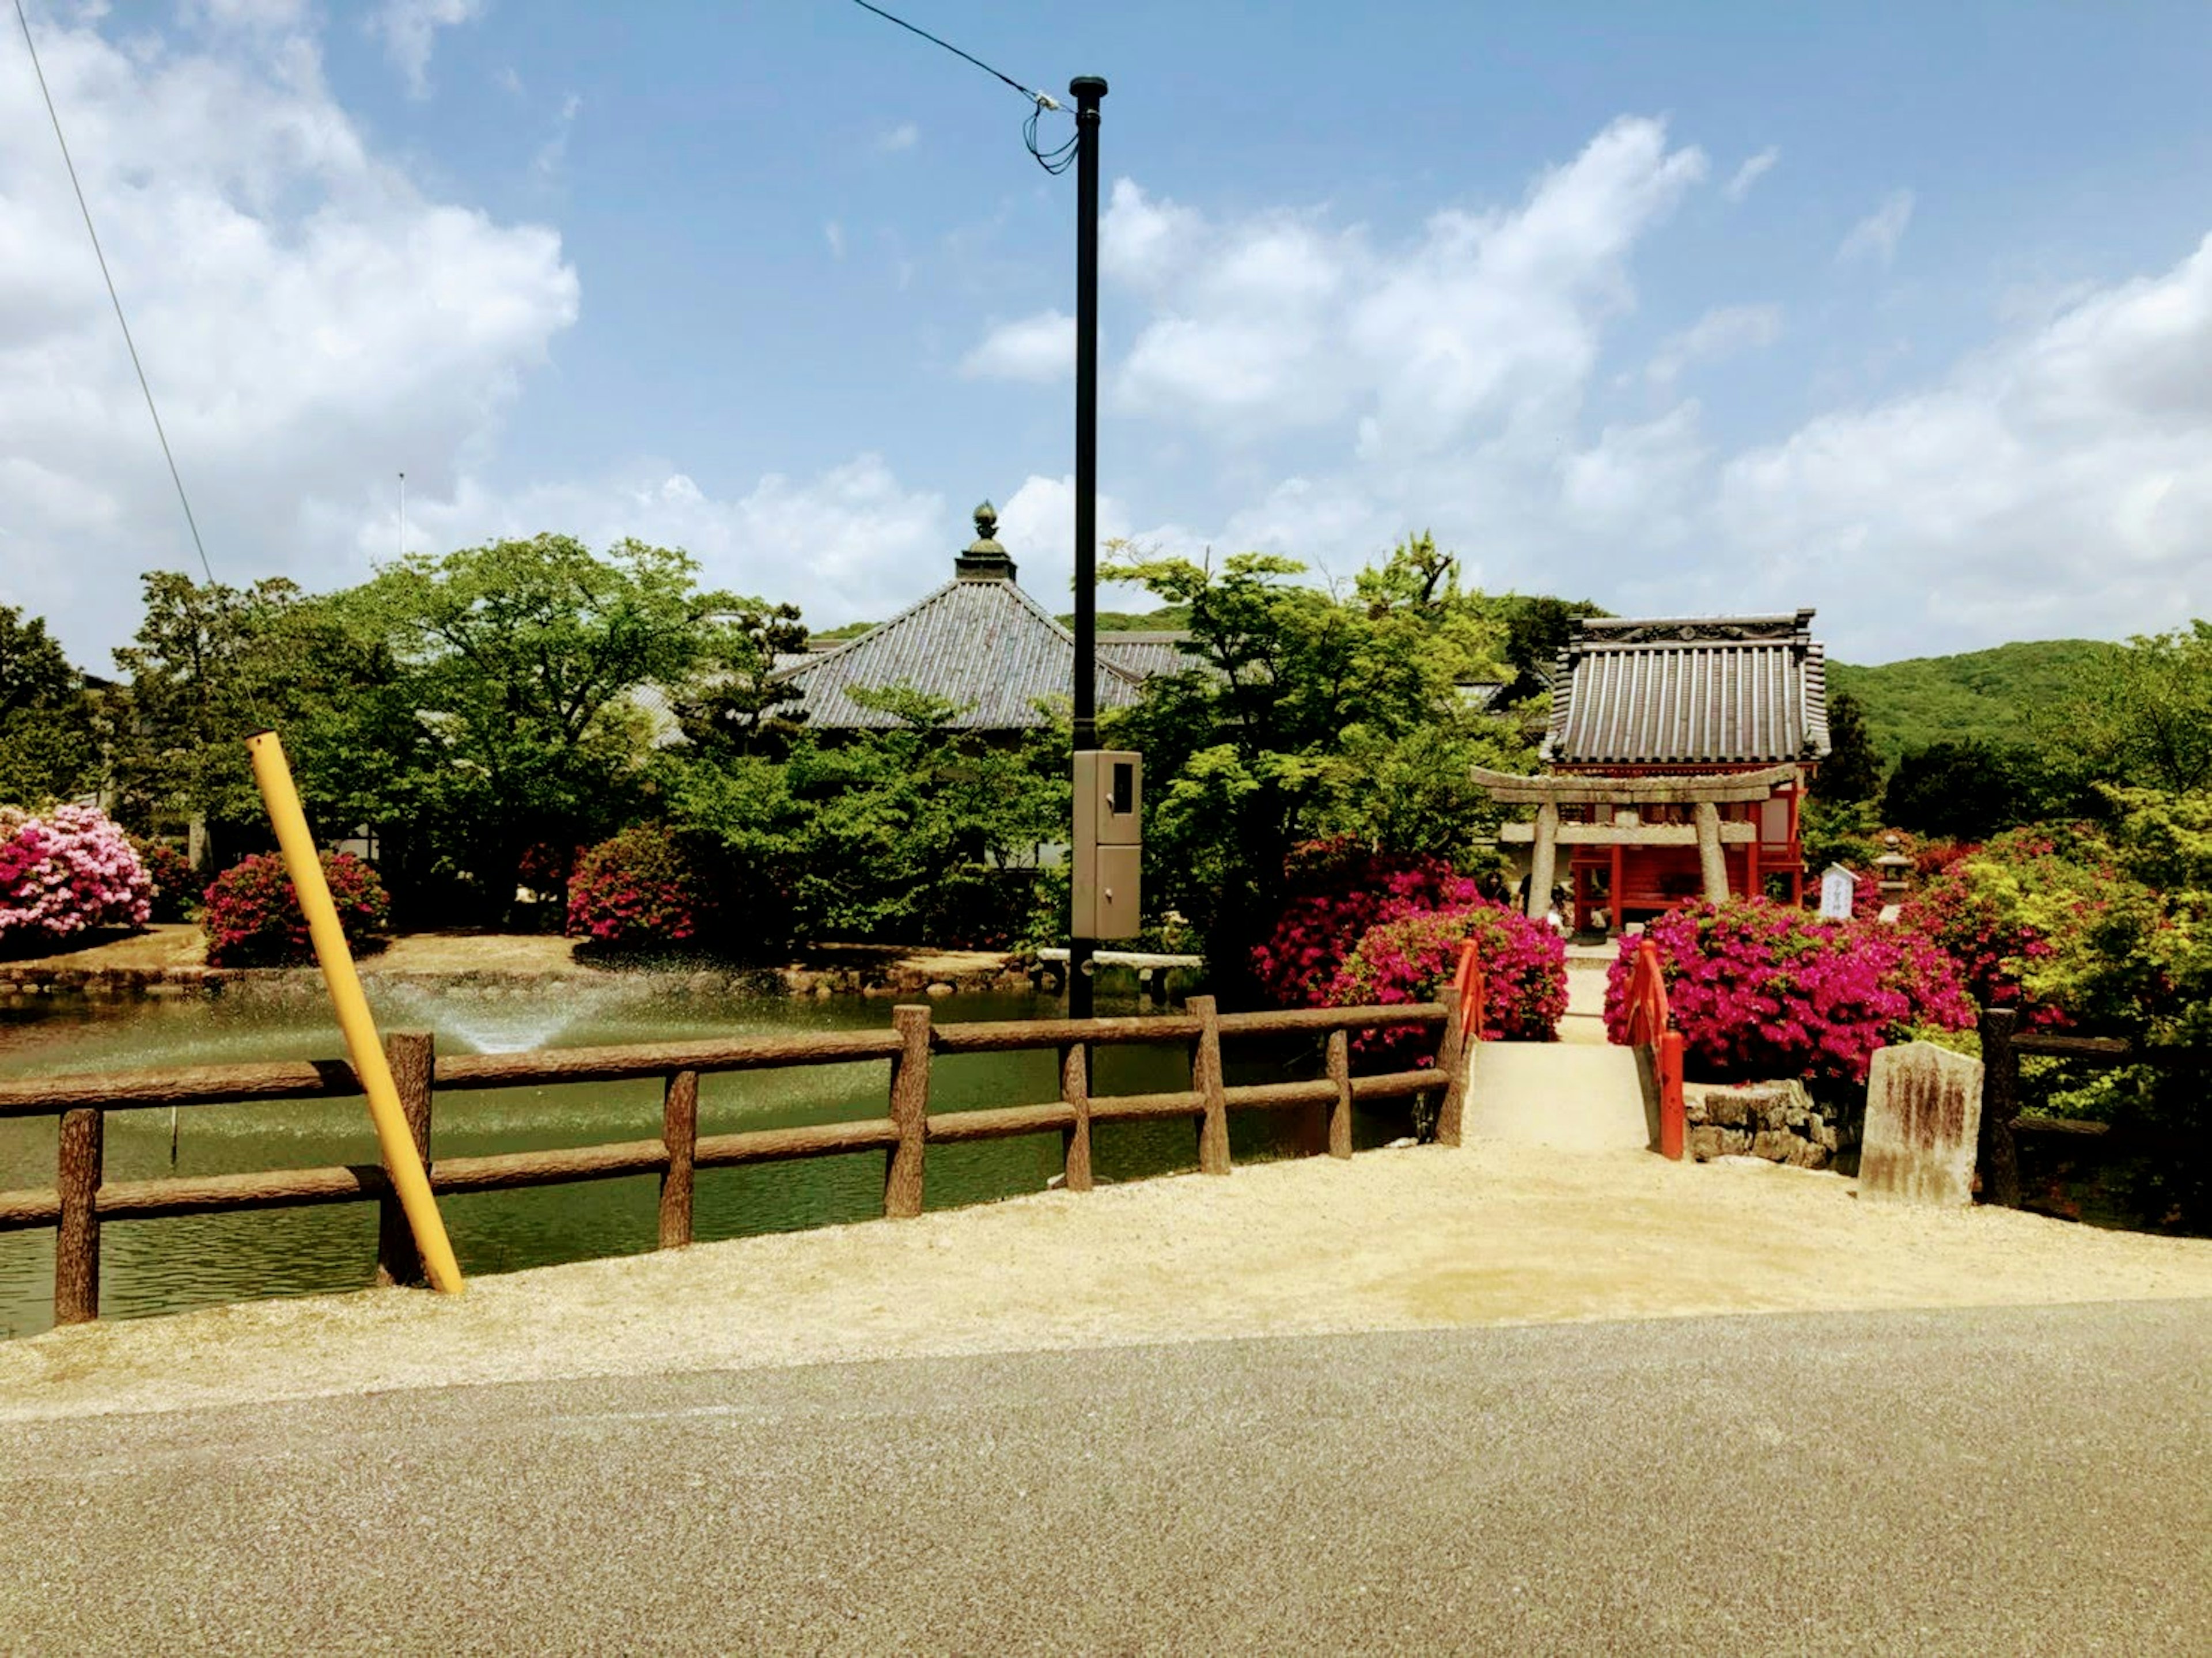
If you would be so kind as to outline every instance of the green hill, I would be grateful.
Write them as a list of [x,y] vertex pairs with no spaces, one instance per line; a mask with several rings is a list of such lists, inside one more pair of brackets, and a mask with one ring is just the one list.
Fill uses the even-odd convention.
[[2118,647],[2100,641],[2063,640],[2013,643],[1983,651],[1865,666],[1831,661],[1826,679],[1831,689],[1852,694],[1864,711],[1873,742],[1886,762],[1893,762],[1906,750],[1941,741],[1978,738],[2003,742],[2028,742],[2033,714],[2062,703]]

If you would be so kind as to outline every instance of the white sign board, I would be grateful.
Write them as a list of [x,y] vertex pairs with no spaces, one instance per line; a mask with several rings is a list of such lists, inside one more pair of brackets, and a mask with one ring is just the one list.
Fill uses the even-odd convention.
[[1821,876],[1820,912],[1824,919],[1845,920],[1851,916],[1856,881],[1852,872],[1838,865],[1832,865]]

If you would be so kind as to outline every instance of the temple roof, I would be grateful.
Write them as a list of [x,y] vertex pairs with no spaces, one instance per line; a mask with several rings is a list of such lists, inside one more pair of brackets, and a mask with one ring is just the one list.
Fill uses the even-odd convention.
[[1823,645],[1809,635],[1812,609],[1779,616],[1583,619],[1560,654],[1541,758],[1554,766],[1742,765],[1817,762],[1829,752]]
[[[976,511],[977,540],[956,557],[956,577],[913,606],[853,641],[799,662],[779,676],[799,690],[806,726],[814,730],[888,729],[902,723],[889,712],[866,708],[851,700],[848,690],[903,685],[963,708],[948,725],[955,730],[1012,731],[1042,724],[1036,705],[1040,699],[1072,697],[1074,675],[1074,636],[1013,581],[1014,564],[994,538],[995,514],[988,501]],[[1139,682],[1157,669],[1149,659],[1136,666],[1121,662],[1115,640],[1139,640],[1143,653],[1156,651],[1158,635],[1100,635],[1094,685],[1097,708],[1102,713],[1133,705]]]

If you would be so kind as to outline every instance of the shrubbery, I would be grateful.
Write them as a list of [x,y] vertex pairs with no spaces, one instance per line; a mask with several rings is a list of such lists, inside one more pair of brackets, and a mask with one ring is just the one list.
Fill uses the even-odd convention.
[[[228,967],[274,967],[303,963],[313,959],[313,942],[291,879],[279,854],[264,853],[248,858],[221,873],[207,889],[200,922],[208,939],[207,959],[211,965]],[[390,906],[385,886],[374,867],[351,853],[324,852],[320,862],[348,944],[358,950],[381,934],[389,924]]]
[[151,883],[150,920],[160,924],[189,921],[198,914],[201,905],[203,885],[186,855],[170,841],[131,836],[130,843],[147,871]]
[[700,932],[705,908],[704,887],[694,862],[674,835],[660,826],[643,824],[601,842],[578,858],[568,882],[567,935],[617,950],[641,950],[690,941]]
[[[1469,904],[1399,917],[1372,926],[1360,937],[1330,983],[1326,999],[1334,1005],[1389,1005],[1439,999],[1448,993],[1465,941],[1474,940],[1484,975],[1483,1039],[1553,1042],[1567,1003],[1565,940],[1559,933],[1501,903],[1478,900]],[[1434,1037],[1427,1031],[1397,1030],[1374,1033],[1360,1042],[1362,1054],[1386,1055],[1401,1063],[1428,1063],[1434,1051]]]
[[94,927],[143,926],[149,913],[153,882],[121,829],[96,808],[62,805],[38,816],[14,807],[0,807],[0,951],[41,948]]
[[1929,938],[1960,964],[1969,992],[1984,1006],[2017,1006],[2030,1025],[2101,1024],[2126,1017],[2155,990],[2143,980],[2152,969],[2151,937],[2162,925],[2150,890],[2129,877],[2107,836],[2090,826],[2076,825],[2012,830],[1954,859],[1907,898],[1899,923]]
[[1699,1074],[1722,1078],[1790,1077],[1863,1079],[1873,1052],[1913,1026],[1963,1029],[1975,1019],[1955,963],[1926,938],[1906,928],[1859,920],[1830,921],[1762,900],[1731,899],[1727,904],[1685,907],[1655,918],[1639,938],[1626,938],[1608,975],[1604,1017],[1613,1041],[1626,1040],[1626,991],[1636,950],[1646,939],[1657,946],[1674,1027],[1684,1035],[1689,1064]]
[[1461,909],[1481,901],[1476,883],[1439,858],[1376,853],[1346,837],[1309,843],[1295,850],[1284,873],[1288,898],[1267,940],[1252,951],[1254,975],[1267,996],[1280,1005],[1313,1005],[1327,999],[1346,959],[1370,929],[1385,922],[1444,909]]

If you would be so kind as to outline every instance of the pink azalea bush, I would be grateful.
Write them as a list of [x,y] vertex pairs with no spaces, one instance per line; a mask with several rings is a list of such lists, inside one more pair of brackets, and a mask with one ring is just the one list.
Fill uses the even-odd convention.
[[1438,858],[1373,852],[1349,837],[1307,843],[1294,851],[1284,873],[1288,898],[1268,938],[1253,950],[1254,974],[1261,989],[1280,1006],[1314,1005],[1324,1001],[1345,959],[1369,930],[1381,923],[1445,908],[1462,908],[1481,901],[1475,882]]
[[143,926],[149,914],[153,882],[120,829],[96,808],[59,805],[38,816],[15,807],[0,807],[0,950],[37,949],[96,927]]
[[1863,1081],[1874,1052],[1912,1026],[1963,1030],[1976,1017],[1956,963],[1928,939],[1908,928],[1863,920],[1830,921],[1765,899],[1740,899],[1679,908],[1652,920],[1640,939],[1626,938],[1608,974],[1605,1011],[1608,1035],[1617,1043],[1626,1038],[1626,993],[1638,946],[1645,939],[1657,946],[1674,1026],[1685,1036],[1686,1057],[1697,1073],[1717,1078],[1826,1078]]
[[[1501,903],[1480,899],[1452,908],[1401,916],[1370,927],[1347,955],[1328,988],[1326,1001],[1333,1005],[1391,1005],[1440,999],[1448,994],[1465,941],[1474,940],[1484,973],[1483,1039],[1553,1042],[1568,1000],[1565,940],[1557,932]],[[1429,1030],[1392,1029],[1365,1034],[1356,1042],[1361,1054],[1408,1066],[1432,1064],[1435,1037]]]
[[[313,959],[312,940],[293,883],[279,854],[264,853],[248,858],[222,872],[207,888],[201,918],[210,964],[222,967],[274,967],[307,963]],[[347,943],[357,950],[371,943],[388,927],[390,909],[386,891],[374,868],[352,853],[324,852],[319,859]]]
[[702,908],[697,876],[673,835],[661,827],[648,825],[630,829],[591,848],[579,858],[569,878],[566,934],[616,949],[640,949],[688,941],[698,932]]

